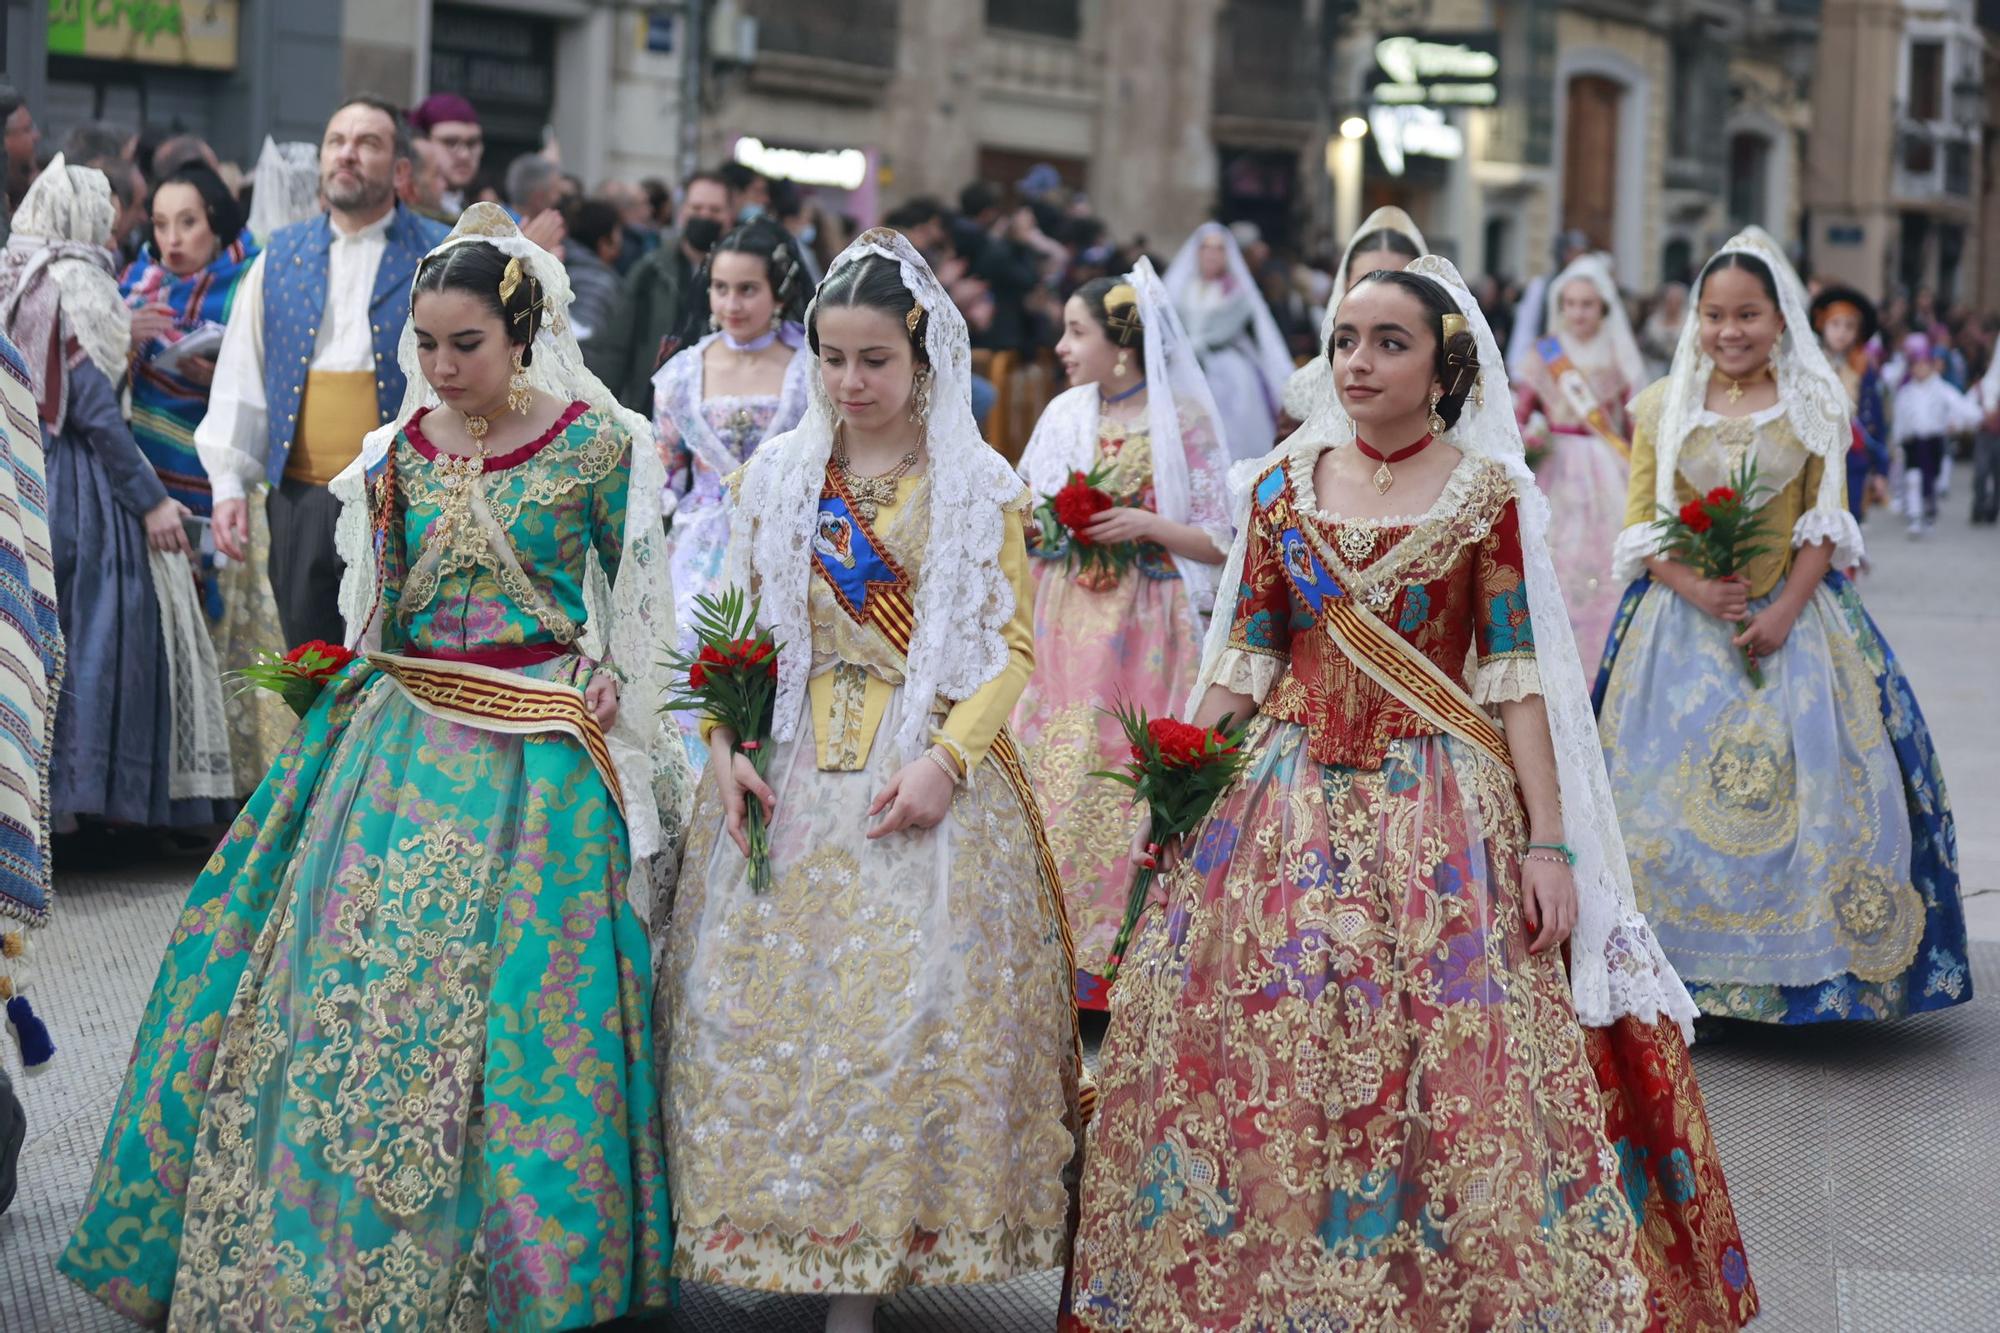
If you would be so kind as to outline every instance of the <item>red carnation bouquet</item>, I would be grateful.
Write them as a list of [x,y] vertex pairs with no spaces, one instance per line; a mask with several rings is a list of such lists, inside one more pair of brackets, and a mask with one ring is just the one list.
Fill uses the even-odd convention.
[[254,663],[234,674],[244,687],[263,689],[280,695],[297,716],[302,718],[310,711],[326,684],[352,661],[356,654],[343,646],[313,639],[281,655],[262,651]]
[[[1769,490],[1759,483],[1755,462],[1747,457],[1733,470],[1727,485],[1717,487],[1675,511],[1662,506],[1659,518],[1651,525],[1662,538],[1658,554],[1694,569],[1706,580],[1737,577],[1750,561],[1770,548],[1757,532],[1755,502]],[[1745,649],[1740,653],[1753,688],[1762,688],[1764,676],[1754,656]],[[1746,620],[1737,624],[1739,634],[1749,627]]]
[[1112,583],[1138,559],[1136,543],[1097,544],[1086,534],[1089,527],[1102,513],[1117,506],[1117,501],[1105,488],[1109,474],[1102,466],[1087,473],[1073,470],[1066,484],[1052,496],[1045,498],[1035,510],[1037,545],[1045,550],[1063,549],[1070,568],[1088,575],[1102,575]]
[[1150,719],[1144,710],[1121,702],[1109,712],[1120,722],[1130,747],[1130,759],[1123,770],[1094,772],[1089,776],[1107,778],[1131,789],[1147,805],[1151,818],[1150,840],[1134,876],[1123,919],[1103,978],[1107,988],[1114,982],[1157,872],[1162,845],[1195,829],[1246,762],[1242,744],[1247,727],[1233,727],[1227,715],[1211,730],[1169,718]]
[[[731,588],[716,596],[700,595],[695,600],[695,653],[670,653],[665,665],[686,682],[683,690],[663,706],[669,710],[696,711],[719,726],[730,728],[760,778],[767,773],[771,748],[769,738],[775,704],[778,646],[768,632],[756,629],[756,609],[739,589]],[[772,884],[768,832],[762,803],[751,797],[746,799],[745,830],[749,848],[749,874],[753,892],[764,893]]]

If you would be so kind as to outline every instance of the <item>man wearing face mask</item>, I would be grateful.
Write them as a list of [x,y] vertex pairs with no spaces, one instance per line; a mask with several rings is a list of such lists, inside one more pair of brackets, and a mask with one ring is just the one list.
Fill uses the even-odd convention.
[[279,230],[240,282],[218,356],[207,413],[195,431],[195,446],[212,487],[215,544],[231,559],[244,560],[250,539],[249,502],[267,483],[271,546],[269,573],[287,645],[346,639],[337,596],[342,567],[333,542],[339,505],[327,485],[358,454],[365,434],[392,418],[406,390],[397,354],[410,286],[419,260],[445,237],[447,229],[398,203],[398,190],[408,186],[413,145],[399,108],[365,95],[340,106],[326,125],[320,152],[320,185],[328,211]]
[[667,343],[680,326],[689,289],[710,248],[735,221],[728,185],[716,172],[698,171],[684,181],[677,235],[663,237],[661,245],[626,275],[610,315],[582,346],[587,365],[627,407],[650,416],[652,408],[652,377],[668,351]]

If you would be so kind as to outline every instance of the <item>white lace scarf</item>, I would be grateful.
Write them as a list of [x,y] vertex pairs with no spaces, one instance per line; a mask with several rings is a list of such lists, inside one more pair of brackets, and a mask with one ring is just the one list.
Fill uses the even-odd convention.
[[[656,412],[672,424],[691,453],[719,476],[728,476],[745,462],[718,438],[701,408],[705,400],[705,350],[722,336],[716,332],[674,355],[653,377]],[[784,341],[795,350],[783,376],[777,407],[759,447],[791,428],[803,416],[815,363],[798,325],[788,325]]]

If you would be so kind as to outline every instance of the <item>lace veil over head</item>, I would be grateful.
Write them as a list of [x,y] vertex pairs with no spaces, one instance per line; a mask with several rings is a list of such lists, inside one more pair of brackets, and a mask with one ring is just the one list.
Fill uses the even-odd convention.
[[1393,232],[1411,241],[1420,256],[1429,252],[1425,238],[1408,214],[1400,207],[1388,206],[1373,211],[1350,238],[1336,271],[1334,289],[1329,298],[1314,357],[1292,373],[1284,388],[1283,403],[1286,414],[1302,424],[1333,403],[1335,395],[1327,349],[1340,301],[1350,287],[1350,270],[1358,243],[1384,231]]
[[260,244],[267,244],[272,234],[280,228],[309,218],[320,212],[318,146],[309,142],[289,141],[281,144],[266,136],[254,172],[254,185],[247,227]]
[[[1536,663],[1556,757],[1565,840],[1574,853],[1580,916],[1571,942],[1570,977],[1578,1016],[1586,1026],[1603,1027],[1628,1014],[1648,1023],[1670,1016],[1691,1034],[1695,1006],[1636,906],[1632,880],[1585,680],[1549,550],[1550,508],[1529,470],[1500,350],[1481,309],[1452,263],[1438,256],[1424,256],[1406,270],[1434,281],[1451,297],[1475,334],[1480,370],[1480,386],[1443,440],[1466,454],[1493,459],[1511,475],[1520,523],[1529,609],[1534,631]],[[1353,437],[1353,426],[1336,399],[1331,414],[1321,412],[1243,478],[1238,536],[1223,575],[1223,588],[1240,585],[1249,529],[1248,480],[1302,453],[1314,454]],[[1190,716],[1216,676],[1234,618],[1219,608],[1211,627],[1200,678],[1188,703]]]
[[[1015,593],[1000,564],[1005,509],[1025,507],[1026,488],[1003,457],[985,443],[972,413],[970,347],[966,323],[918,251],[897,232],[876,227],[862,233],[830,265],[820,292],[845,268],[874,256],[892,263],[923,314],[924,349],[931,372],[930,405],[924,435],[929,485],[929,530],[915,602],[915,626],[907,662],[906,687],[913,699],[963,700],[1005,668],[1008,650],[1002,631],[1015,612]],[[812,654],[808,597],[818,504],[838,420],[821,375],[814,373],[806,416],[797,428],[761,446],[741,472],[725,567],[726,582],[747,589],[758,601],[760,622],[780,644],[774,735],[784,741],[795,735],[804,700]],[[894,738],[902,754],[914,760],[930,742],[930,710],[913,707]],[[812,328],[820,298],[816,296],[806,320]]]
[[1247,298],[1256,350],[1255,359],[1259,370],[1275,393],[1293,371],[1293,360],[1287,344],[1242,253],[1235,234],[1218,222],[1203,223],[1187,238],[1171,262],[1164,277],[1165,288],[1178,309],[1190,309],[1194,289],[1200,278],[1199,248],[1204,240],[1212,236],[1221,238],[1228,261],[1228,289]]
[[[1548,283],[1544,329],[1553,333],[1564,329],[1561,313],[1561,293],[1575,280],[1587,281],[1594,288],[1605,309],[1605,316],[1597,337],[1598,342],[1607,346],[1612,360],[1630,392],[1635,392],[1647,383],[1644,359],[1630,325],[1628,313],[1606,255],[1594,253],[1579,257]],[[1565,331],[1562,335],[1566,343],[1572,341]]]
[[[620,679],[620,712],[606,737],[625,793],[634,878],[630,899],[643,918],[651,912],[650,857],[676,849],[692,799],[693,777],[677,726],[660,711],[670,689],[662,660],[676,642],[673,602],[661,504],[664,470],[649,422],[625,408],[586,367],[567,314],[573,295],[562,262],[526,238],[498,204],[478,203],[467,209],[457,225],[425,262],[461,244],[483,242],[520,261],[542,288],[544,306],[526,372],[530,385],[566,403],[580,400],[616,422],[630,440],[630,481],[618,579],[614,586],[592,552],[584,590],[589,617],[581,650],[613,665]],[[340,602],[352,642],[372,641],[379,633],[375,566],[366,480],[369,471],[385,460],[408,419],[420,408],[441,403],[421,373],[413,328],[406,318],[399,345],[399,363],[408,381],[403,404],[392,421],[366,435],[360,457],[337,477],[331,487],[342,503],[336,544],[345,563]]]
[[[1125,279],[1134,289],[1142,335],[1155,510],[1170,521],[1194,525],[1207,533],[1219,551],[1228,550],[1231,534],[1226,488],[1230,459],[1219,432],[1215,405],[1191,341],[1150,260],[1143,257]],[[1101,405],[1098,385],[1091,383],[1069,389],[1052,401],[1039,421],[1021,459],[1019,471],[1037,497],[1055,494],[1075,471],[1089,472],[1096,448]],[[1195,621],[1214,604],[1217,566],[1174,556]]]
[[[1784,325],[1771,362],[1783,411],[1805,449],[1825,462],[1816,495],[1793,529],[1794,546],[1832,542],[1836,569],[1859,563],[1864,551],[1860,527],[1843,501],[1846,453],[1852,441],[1851,399],[1811,326],[1806,289],[1780,246],[1763,229],[1752,226],[1739,233],[1716,252],[1702,272],[1704,281],[1722,255],[1743,254],[1759,260],[1771,275]],[[1689,300],[1689,307],[1667,381],[1655,442],[1655,504],[1675,509],[1681,449],[1701,414],[1716,363],[1701,347],[1699,311],[1702,285],[1699,281]],[[1621,532],[1614,551],[1613,576],[1629,580],[1644,572],[1646,560],[1659,553],[1661,537],[1648,525],[1634,525]]]

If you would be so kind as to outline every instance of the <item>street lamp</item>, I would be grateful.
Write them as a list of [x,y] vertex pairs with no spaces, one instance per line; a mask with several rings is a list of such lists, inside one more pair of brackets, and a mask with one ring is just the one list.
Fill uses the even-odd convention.
[[1342,121],[1339,128],[1342,138],[1352,141],[1361,139],[1366,136],[1369,131],[1368,120],[1358,115],[1351,115]]

